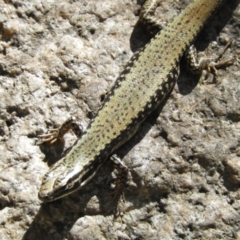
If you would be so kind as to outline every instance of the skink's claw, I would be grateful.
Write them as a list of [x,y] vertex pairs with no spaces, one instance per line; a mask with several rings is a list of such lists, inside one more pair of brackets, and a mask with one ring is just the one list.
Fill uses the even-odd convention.
[[56,129],[52,129],[48,131],[50,132],[47,134],[43,134],[38,136],[40,139],[41,137],[42,142],[44,143],[48,142],[50,144],[54,144],[57,140],[62,139],[59,136],[59,130],[57,127]]

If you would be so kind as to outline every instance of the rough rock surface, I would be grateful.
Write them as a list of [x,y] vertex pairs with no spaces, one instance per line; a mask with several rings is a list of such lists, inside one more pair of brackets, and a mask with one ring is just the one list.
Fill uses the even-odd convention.
[[[109,163],[102,167],[92,182],[81,190],[63,199],[43,205],[37,197],[42,177],[49,167],[77,138],[72,134],[66,134],[65,145],[47,147],[39,145],[38,134],[47,133],[47,129],[56,127],[73,114],[85,128],[101,104],[104,95],[110,89],[119,73],[133,52],[149,40],[149,36],[141,25],[137,25],[140,6],[144,1],[114,0],[104,0],[58,1],[54,0],[8,1],[0,1],[0,129],[0,239],[6,240],[19,239],[184,239],[240,239],[240,109],[239,105],[240,93],[240,64],[238,59],[240,51],[240,8],[238,0],[229,1],[212,20],[197,40],[197,45],[200,50],[208,49],[208,54],[217,56],[229,38],[235,39],[235,45],[226,52],[225,58],[237,57],[235,63],[225,69],[220,69],[217,83],[202,84],[197,82],[198,78],[189,74],[183,64],[180,69],[182,73],[170,97],[164,107],[150,116],[131,140],[118,151],[129,168],[131,178],[125,192],[125,202],[120,202],[121,215],[113,219],[114,209],[111,196],[110,184],[114,183],[113,166]],[[178,1],[164,1],[155,14],[161,21],[169,21],[192,0]]]

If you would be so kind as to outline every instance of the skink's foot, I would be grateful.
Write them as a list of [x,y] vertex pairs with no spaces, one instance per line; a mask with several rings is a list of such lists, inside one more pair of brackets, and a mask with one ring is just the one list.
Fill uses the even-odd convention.
[[71,129],[78,138],[82,135],[82,129],[76,122],[75,118],[71,117],[69,117],[59,128],[51,129],[50,129],[48,134],[43,134],[38,136],[41,138],[42,142],[47,142],[51,144],[54,144],[56,141],[61,140],[62,140],[64,135]]
[[197,74],[201,74],[205,69],[206,71],[206,75],[205,73],[204,80],[205,80],[210,76],[208,75],[213,74],[215,82],[217,80],[218,74],[217,69],[218,69],[231,65],[235,60],[235,58],[231,58],[226,60],[220,61],[220,60],[227,50],[227,49],[231,47],[234,42],[231,38],[228,42],[221,53],[220,53],[218,57],[214,59],[207,57],[199,57],[195,47],[192,44],[189,49],[185,54],[185,57],[187,61],[189,69],[192,73]]

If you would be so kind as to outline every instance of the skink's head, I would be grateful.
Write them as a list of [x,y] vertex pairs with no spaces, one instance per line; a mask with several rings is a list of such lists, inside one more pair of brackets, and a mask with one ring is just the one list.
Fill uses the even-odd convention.
[[69,166],[66,162],[64,157],[59,162],[55,163],[43,177],[42,184],[38,195],[39,199],[45,202],[53,201],[68,195],[76,191],[85,185],[93,178],[99,167],[99,166],[93,170],[93,167],[83,166],[80,164],[73,166]]

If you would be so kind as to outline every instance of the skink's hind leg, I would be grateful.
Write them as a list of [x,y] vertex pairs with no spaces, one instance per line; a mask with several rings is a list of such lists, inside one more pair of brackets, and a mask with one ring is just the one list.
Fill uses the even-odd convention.
[[150,32],[154,34],[157,32],[158,32],[167,24],[164,22],[162,22],[154,16],[155,11],[158,6],[163,0],[147,0],[142,7],[140,14],[139,20],[144,24],[149,31]]
[[51,144],[55,143],[57,140],[61,140],[66,133],[70,130],[72,130],[77,137],[79,138],[82,134],[83,131],[81,126],[79,126],[76,122],[75,118],[71,117],[70,117],[58,128],[49,130],[49,133],[47,134],[39,135],[39,136],[42,140],[42,142],[48,142]]
[[201,74],[203,70],[206,70],[206,74],[205,78],[206,80],[211,72],[214,76],[214,80],[216,81],[218,76],[217,69],[222,68],[220,67],[225,67],[232,64],[236,60],[233,58],[221,61],[220,60],[225,53],[228,48],[232,45],[234,41],[230,40],[225,47],[221,53],[215,59],[207,57],[199,57],[195,47],[192,45],[189,49],[185,54],[185,57],[187,61],[189,69],[192,73],[197,74]]

